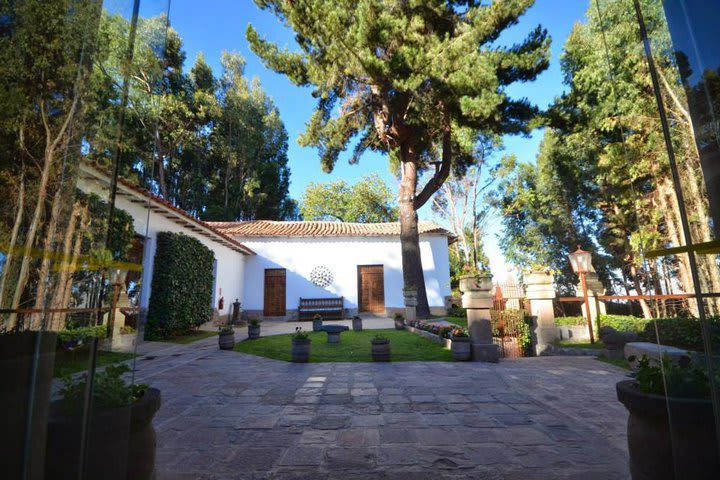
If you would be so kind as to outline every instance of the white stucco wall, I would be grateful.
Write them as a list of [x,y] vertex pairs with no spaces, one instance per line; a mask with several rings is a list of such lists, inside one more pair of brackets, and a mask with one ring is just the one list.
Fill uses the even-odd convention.
[[[234,237],[240,242],[255,251],[258,255],[246,257],[245,273],[244,310],[263,310],[264,270],[270,268],[286,268],[286,309],[291,310],[297,309],[299,298],[345,297],[345,308],[356,309],[358,305],[357,265],[384,265],[385,308],[403,308],[403,284],[400,242],[399,237],[284,237]],[[450,295],[449,262],[448,258],[447,237],[440,235],[421,235],[420,246],[428,299],[430,307],[444,307],[444,296]],[[321,288],[311,283],[309,279],[311,270],[317,266],[325,266],[333,272],[334,281],[329,287]]]
[[[245,258],[246,256],[182,226],[167,218],[156,211],[148,209],[148,203],[132,203],[129,198],[139,198],[117,195],[115,203],[116,207],[126,211],[133,217],[135,232],[139,235],[146,237],[143,262],[142,287],[140,299],[140,309],[146,309],[149,303],[158,232],[168,231],[175,233],[182,233],[195,238],[214,252],[217,272],[215,291],[213,295],[213,307],[217,309],[217,301],[220,297],[220,288],[225,301],[224,309],[219,314],[226,315],[231,313],[232,303],[237,297],[242,303],[244,291],[243,284]],[[81,179],[77,187],[88,193],[92,192],[107,200],[109,195],[107,187],[86,179]]]

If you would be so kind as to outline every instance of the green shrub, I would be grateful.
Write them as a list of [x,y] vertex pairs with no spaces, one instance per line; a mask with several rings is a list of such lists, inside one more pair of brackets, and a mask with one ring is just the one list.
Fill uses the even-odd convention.
[[447,310],[447,316],[453,317],[457,317],[466,318],[467,316],[467,312],[465,308],[457,307],[452,307],[448,309]]
[[580,325],[581,326],[586,324],[584,317],[580,316],[566,316],[562,317],[555,317],[555,324],[558,326],[576,326]]
[[[658,337],[661,344],[668,345],[690,350],[703,351],[703,344],[701,328],[699,321],[693,318],[662,318],[647,323],[641,334],[641,338],[645,341],[650,342],[657,343]],[[710,331],[711,347],[714,352],[720,352],[720,317],[708,317]]]
[[155,256],[151,291],[145,335],[145,340],[158,340],[186,334],[211,319],[212,310],[213,268],[214,257],[213,252],[196,239],[180,233],[160,232],[157,237],[157,248]]
[[649,319],[626,315],[600,315],[599,320],[599,326],[609,326],[619,331],[637,332],[638,333],[642,332],[648,323]]
[[58,343],[61,348],[68,349],[75,348],[82,345],[87,344],[90,338],[95,337],[99,339],[105,338],[107,333],[107,325],[98,325],[96,326],[79,327],[70,329],[65,329],[58,332]]

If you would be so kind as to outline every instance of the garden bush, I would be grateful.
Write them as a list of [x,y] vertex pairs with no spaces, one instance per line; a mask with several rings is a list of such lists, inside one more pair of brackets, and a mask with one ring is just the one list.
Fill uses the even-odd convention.
[[212,308],[213,270],[214,257],[213,252],[196,239],[180,233],[160,232],[157,237],[157,248],[155,256],[151,291],[145,335],[145,340],[158,340],[187,334],[211,319]]
[[599,320],[599,326],[609,326],[619,331],[637,332],[638,333],[642,332],[648,323],[649,319],[626,315],[600,315]]
[[71,349],[86,345],[89,343],[89,339],[93,337],[100,339],[105,338],[107,333],[107,325],[98,325],[96,326],[89,326],[65,329],[58,332],[58,346],[62,349]]
[[584,317],[580,316],[566,316],[562,317],[556,317],[555,322],[556,326],[576,326],[580,325],[581,326],[586,324]]
[[467,316],[467,312],[465,308],[459,307],[452,307],[448,309],[447,310],[447,316],[452,317],[457,317],[466,318]]
[[[703,351],[703,343],[700,322],[694,318],[663,318],[647,322],[640,336],[644,341],[657,343],[659,335],[660,344],[668,345],[690,350]],[[720,317],[710,317],[708,319],[710,330],[711,348],[716,353],[720,352]]]

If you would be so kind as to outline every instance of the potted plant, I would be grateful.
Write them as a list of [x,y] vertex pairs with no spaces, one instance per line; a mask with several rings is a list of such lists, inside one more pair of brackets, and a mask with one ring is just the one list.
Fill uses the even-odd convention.
[[250,318],[248,326],[248,339],[256,339],[260,337],[261,329],[260,320],[257,318]]
[[234,331],[233,326],[229,324],[224,324],[219,329],[218,340],[219,348],[223,350],[233,350],[235,343]]
[[292,345],[291,356],[292,362],[299,363],[306,363],[309,361],[311,346],[311,341],[308,333],[302,330],[302,327],[296,327],[295,332],[292,336]]
[[352,319],[352,327],[353,331],[362,331],[363,327],[362,320],[362,318],[358,316],[354,316]]
[[402,330],[405,328],[403,315],[400,313],[395,313],[394,315],[394,319],[395,329],[398,330]]
[[[155,458],[155,432],[151,421],[161,404],[160,391],[145,385],[127,384],[122,376],[131,370],[127,365],[107,366],[104,371],[95,374],[92,392],[92,419],[87,433],[86,470],[84,478],[124,479],[147,479],[153,477]],[[87,383],[87,375],[77,377],[67,376],[63,378],[64,386],[60,392],[61,399],[51,403],[47,429],[47,445],[45,463],[46,478],[55,479],[78,478],[79,464],[71,460],[79,457],[81,432],[84,426],[83,413]]]
[[[665,354],[661,361],[649,360],[645,355],[638,362],[636,371],[631,375],[635,379],[618,382],[616,386],[618,400],[625,406],[629,413],[627,434],[630,458],[630,470],[633,479],[677,479],[673,472],[679,472],[683,478],[702,479],[720,479],[720,460],[717,447],[718,437],[715,431],[713,408],[710,398],[710,383],[706,372],[692,366],[689,357],[683,357],[678,361],[673,361]],[[629,361],[636,361],[631,357]]]
[[313,318],[313,330],[314,332],[321,331],[323,322],[321,315],[317,314],[315,314]]
[[459,287],[462,292],[481,291],[479,290],[488,291],[492,289],[492,275],[487,269],[480,269],[473,265],[467,264],[463,268],[463,273],[459,278]]
[[468,330],[461,327],[453,329],[450,333],[451,343],[451,350],[454,360],[459,361],[468,361],[471,357],[471,348],[469,334]]
[[371,340],[371,352],[373,361],[378,362],[390,362],[390,340],[386,337],[380,334],[376,334]]

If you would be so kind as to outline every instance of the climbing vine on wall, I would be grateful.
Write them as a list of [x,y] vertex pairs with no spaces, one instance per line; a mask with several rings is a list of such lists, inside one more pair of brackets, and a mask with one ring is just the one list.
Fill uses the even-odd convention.
[[162,232],[158,234],[147,322],[145,329],[145,340],[155,340],[187,334],[211,319],[211,306],[212,298],[214,253],[197,240],[181,233]]

